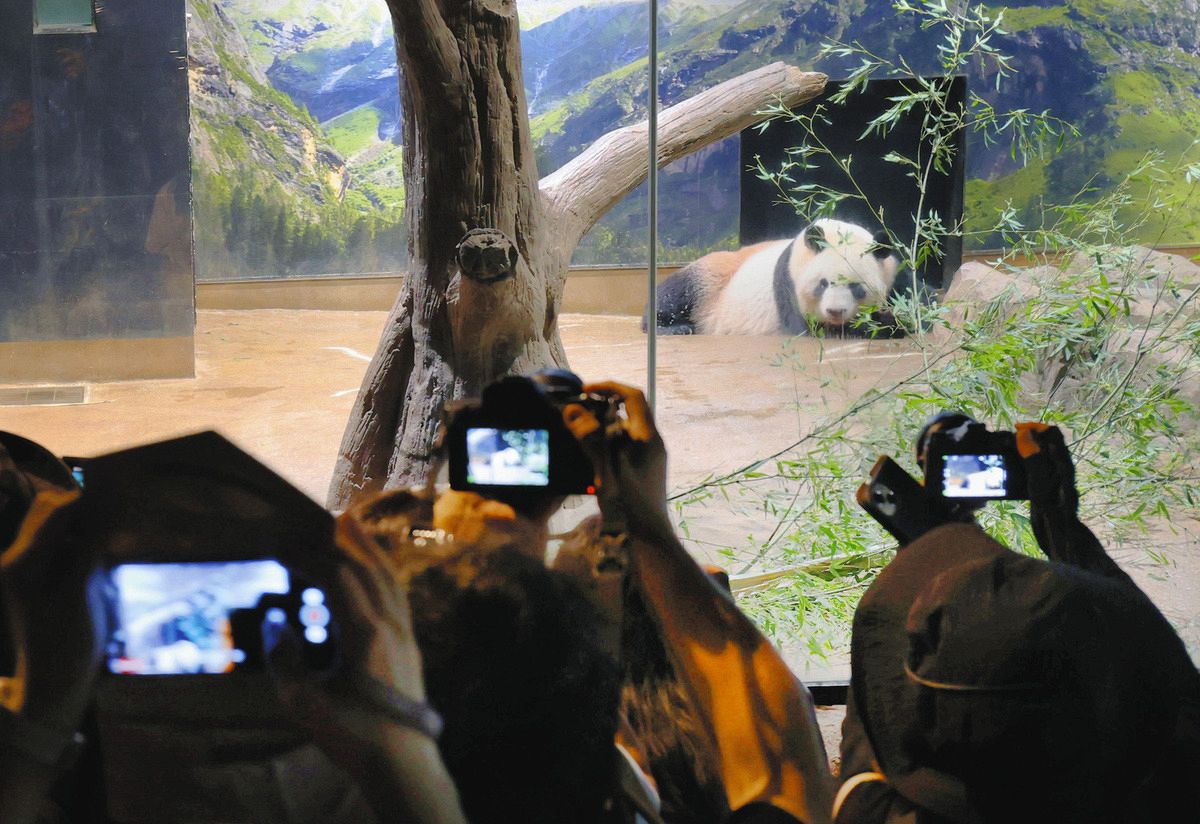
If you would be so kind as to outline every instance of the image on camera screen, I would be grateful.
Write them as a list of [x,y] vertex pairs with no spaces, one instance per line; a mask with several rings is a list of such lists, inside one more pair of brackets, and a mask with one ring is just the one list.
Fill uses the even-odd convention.
[[1004,456],[997,454],[958,454],[944,456],[942,493],[944,497],[981,498],[1003,498],[1007,493],[1007,472]]
[[147,564],[125,564],[114,567],[111,575],[117,594],[118,622],[108,645],[108,667],[112,673],[138,675],[213,674],[230,672],[247,657],[245,651],[234,647],[230,619],[231,611],[255,607],[265,593],[286,594],[291,586],[287,569],[274,560],[251,561]]
[[466,436],[467,456],[467,479],[470,484],[509,486],[548,486],[550,454],[549,431],[544,429],[503,429],[481,428],[468,428]]

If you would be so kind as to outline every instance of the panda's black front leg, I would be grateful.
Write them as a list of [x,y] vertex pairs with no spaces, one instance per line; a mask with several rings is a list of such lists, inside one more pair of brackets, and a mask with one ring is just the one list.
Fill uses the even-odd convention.
[[[664,280],[660,285],[657,296],[656,317],[657,333],[663,335],[689,335],[696,334],[694,312],[697,302],[697,288],[696,277],[690,269],[686,268]],[[643,330],[647,329],[645,317],[643,323]]]
[[681,335],[691,335],[696,334],[695,325],[690,323],[684,323],[667,326],[659,325],[656,331],[658,335],[666,336]]

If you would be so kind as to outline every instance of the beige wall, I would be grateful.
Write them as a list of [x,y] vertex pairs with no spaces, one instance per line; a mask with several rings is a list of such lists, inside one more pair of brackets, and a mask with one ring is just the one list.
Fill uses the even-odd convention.
[[[402,276],[384,277],[299,278],[243,281],[206,282],[197,284],[197,306],[201,309],[262,309],[266,308],[383,311],[391,309],[402,283]],[[562,311],[570,313],[640,315],[644,310],[646,269],[638,267],[572,268],[566,282]],[[989,261],[999,257],[1000,252],[984,251],[964,256],[964,261]],[[1200,247],[1171,247],[1162,250],[1194,258],[1200,253]],[[659,267],[659,281],[681,268],[674,265]]]
[[194,340],[189,336],[165,338],[26,341],[0,343],[0,384],[68,383],[141,379],[188,378],[194,376]]
[[[335,278],[302,278],[246,281],[202,282],[197,285],[197,304],[199,309],[263,309],[390,310],[402,285],[402,276],[391,277]],[[571,270],[566,283],[562,311],[575,313],[640,315],[644,310],[646,270],[641,268],[588,268]],[[680,267],[670,266],[659,269],[660,281]]]

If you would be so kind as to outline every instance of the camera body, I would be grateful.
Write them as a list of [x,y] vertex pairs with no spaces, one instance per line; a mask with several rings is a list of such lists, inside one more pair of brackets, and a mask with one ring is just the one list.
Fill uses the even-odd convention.
[[1022,460],[1017,450],[1015,433],[1007,431],[989,431],[984,424],[968,419],[954,427],[933,430],[928,433],[925,449],[925,487],[928,492],[950,502],[978,504],[993,500],[1023,500],[1028,498],[1027,483]]
[[118,564],[108,572],[111,633],[106,641],[107,670],[116,675],[216,675],[265,669],[267,653],[288,627],[300,642],[300,653],[310,670],[325,671],[334,668],[337,646],[324,592],[307,584],[275,559],[256,558],[235,560],[194,562],[154,561]]
[[79,461],[88,474],[81,501],[81,532],[100,544],[107,573],[105,591],[110,633],[105,640],[106,670],[128,683],[126,676],[206,676],[252,673],[263,670],[265,653],[283,627],[290,626],[301,643],[303,658],[315,670],[328,670],[336,661],[337,633],[322,592],[293,571],[291,559],[330,552],[334,530],[333,517],[304,494],[220,436],[210,431]]
[[573,402],[586,406],[605,426],[615,418],[617,408],[608,398],[584,393],[579,378],[566,370],[544,370],[531,377],[509,376],[488,385],[477,402],[464,402],[449,413],[443,441],[448,457],[450,487],[456,490],[472,491],[504,501],[578,494],[595,494],[593,464],[562,420],[562,408]]
[[1007,431],[988,431],[986,426],[961,413],[944,411],[929,421],[917,439],[917,460],[925,472],[923,484],[919,483],[889,457],[881,456],[872,468],[868,480],[858,488],[856,499],[860,506],[904,545],[939,525],[953,521],[969,520],[973,511],[992,500],[1022,500],[1028,498],[1028,487],[1022,459],[1017,451],[1015,434]]

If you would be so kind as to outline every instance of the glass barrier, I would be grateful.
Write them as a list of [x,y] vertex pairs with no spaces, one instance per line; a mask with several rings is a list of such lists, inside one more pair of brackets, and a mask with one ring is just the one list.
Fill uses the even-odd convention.
[[[1196,316],[1199,149],[1181,111],[1195,109],[1169,73],[1110,61],[1106,38],[1120,29],[1116,20],[1091,11],[1065,17],[1027,8],[957,13],[930,4],[906,11],[880,1],[850,17],[823,2],[804,9],[710,7],[682,22],[663,10],[658,89],[664,106],[779,60],[832,77],[822,98],[799,106],[762,105],[775,119],[743,132],[722,195],[740,189],[737,224],[697,224],[680,257],[669,239],[707,199],[696,189],[671,190],[672,170],[662,172],[659,258],[688,265],[658,273],[657,410],[669,447],[677,517],[695,554],[729,570],[741,604],[783,646],[798,671],[817,678],[848,673],[848,625],[858,599],[896,543],[856,505],[853,494],[879,454],[889,454],[919,479],[912,443],[927,418],[943,408],[962,409],[994,428],[1009,429],[1020,419],[1060,425],[1075,449],[1085,517],[1172,619],[1197,658],[1200,654],[1195,595],[1197,528],[1189,487],[1196,467],[1198,362],[1179,318]],[[1024,503],[988,503],[979,519],[1013,547],[1036,553]],[[956,279],[964,250],[976,256]],[[1160,23],[1185,25],[1172,10]],[[1161,45],[1182,60],[1178,45]]]
[[[1085,515],[1198,651],[1200,644],[1194,587],[1200,555],[1191,489],[1198,446],[1195,331],[1200,213],[1195,56],[1186,50],[1186,11],[1154,10],[1152,27],[1116,11],[1021,7],[996,20],[927,10],[924,21],[874,1],[853,17],[832,2],[745,4],[723,1],[663,5],[654,85],[669,145],[680,108],[700,93],[780,62],[833,77],[824,95],[767,124],[680,153],[659,172],[658,204],[632,183],[579,244],[553,320],[570,366],[582,376],[656,386],[658,417],[671,454],[670,482],[677,521],[696,556],[730,571],[741,604],[786,650],[797,671],[812,679],[845,674],[848,616],[895,544],[853,501],[854,491],[880,453],[918,475],[911,444],[929,414],[956,407],[1001,430],[1029,418],[1062,426],[1076,451]],[[391,16],[378,0],[332,0],[284,20],[270,3],[191,1],[185,41],[181,9],[163,2],[104,6],[96,35],[34,34],[33,3],[1,0],[0,48],[9,59],[0,72],[0,347],[72,339],[100,341],[109,363],[130,356],[113,343],[162,338],[196,340],[195,381],[89,385],[86,406],[5,407],[5,425],[65,454],[85,455],[214,426],[323,501],[348,417],[388,321],[385,307],[247,312],[194,306],[194,282],[309,279],[402,274],[408,265],[404,131]],[[534,154],[542,181],[612,132],[644,123],[650,97],[647,7],[584,1],[520,4],[521,58]],[[1020,549],[1034,550],[1023,504],[1003,502],[985,508],[985,524]],[[0,383],[46,382],[44,350],[0,357]],[[660,307],[646,307],[649,218],[657,220]],[[663,327],[652,348],[641,324],[648,315]],[[171,31],[132,32],[136,14]],[[1142,52],[1163,57],[1143,66],[1125,55]]]

